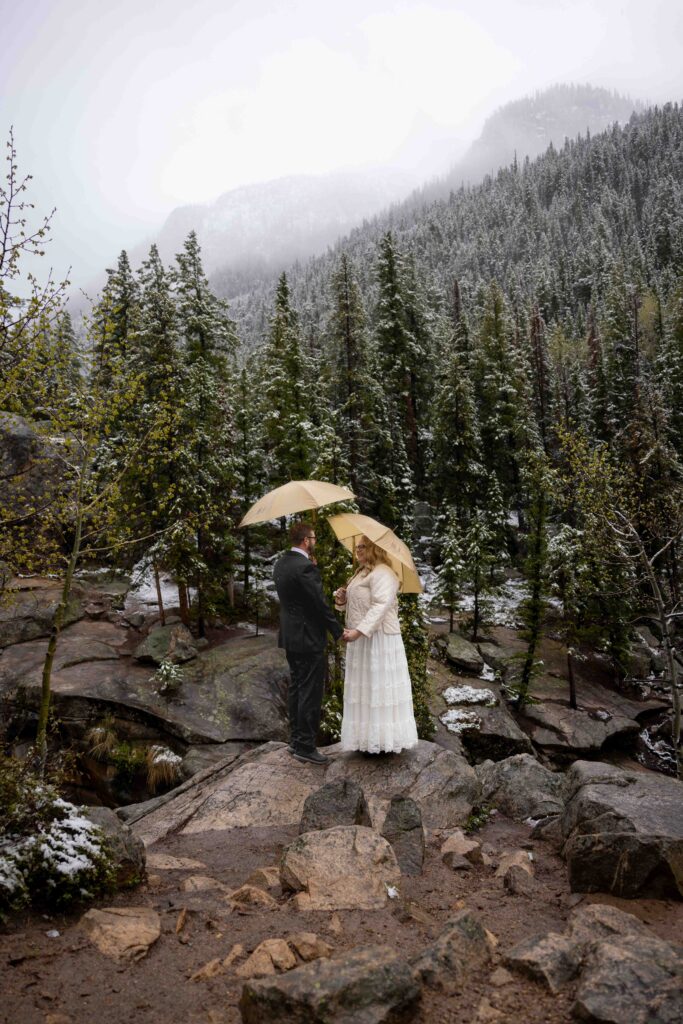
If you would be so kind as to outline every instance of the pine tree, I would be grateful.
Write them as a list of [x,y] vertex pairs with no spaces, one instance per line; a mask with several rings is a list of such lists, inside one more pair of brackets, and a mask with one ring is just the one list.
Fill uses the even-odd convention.
[[454,626],[454,614],[461,596],[465,574],[465,569],[462,533],[454,510],[450,508],[443,518],[443,531],[440,538],[440,550],[441,562],[436,574],[436,585],[433,599],[449,612],[449,629],[452,633]]
[[309,438],[311,421],[308,365],[302,351],[296,315],[292,308],[287,278],[283,272],[277,287],[274,312],[271,319],[268,341],[263,355],[262,368],[263,389],[262,396],[263,420],[270,465],[271,485],[276,486],[292,480],[309,478],[310,458]]

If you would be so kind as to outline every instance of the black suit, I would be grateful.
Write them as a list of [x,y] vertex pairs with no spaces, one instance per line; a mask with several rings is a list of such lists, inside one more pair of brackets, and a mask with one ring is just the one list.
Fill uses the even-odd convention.
[[285,649],[291,673],[288,702],[292,746],[299,752],[309,752],[315,749],[321,710],[325,675],[325,649],[327,633],[338,639],[344,631],[325,599],[320,574],[316,566],[303,554],[290,550],[279,558],[274,569],[274,580],[280,602],[280,623],[279,646]]

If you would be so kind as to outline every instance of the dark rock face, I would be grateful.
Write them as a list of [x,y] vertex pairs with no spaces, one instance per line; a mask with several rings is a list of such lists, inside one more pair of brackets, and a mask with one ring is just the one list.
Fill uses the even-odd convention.
[[482,671],[484,664],[483,659],[476,646],[458,633],[453,632],[448,635],[446,651],[446,656],[449,662],[459,670],[477,675]]
[[563,796],[564,776],[550,771],[529,754],[520,754],[497,762],[487,761],[475,768],[481,785],[483,800],[499,809],[502,813],[516,821],[524,821],[529,818],[540,819],[561,813],[564,807]]
[[420,996],[420,985],[409,965],[403,961],[388,947],[376,946],[362,949],[333,960],[318,960],[282,975],[248,982],[244,985],[239,1005],[244,1024],[301,1024],[305,1021],[309,1024],[383,1024],[397,1024],[414,1018]]
[[371,827],[371,821],[368,806],[361,787],[351,779],[343,778],[327,783],[306,798],[299,828],[300,833],[330,828],[339,825],[359,825]]
[[100,828],[104,833],[116,866],[116,882],[118,887],[127,887],[135,884],[144,879],[146,872],[146,856],[144,844],[120,818],[111,809],[104,807],[83,808],[82,814]]
[[[48,637],[52,628],[53,619],[61,596],[61,587],[45,580],[45,586],[24,588],[14,593],[7,605],[0,606],[0,648],[5,648],[11,645],[33,640],[40,637]],[[82,594],[79,588],[75,587],[67,604],[64,620],[65,627],[81,619],[85,614],[81,600]]]
[[552,933],[520,942],[503,959],[507,966],[542,983],[555,995],[578,975],[574,1013],[579,1019],[607,1024],[676,1024],[680,1019],[680,1009],[683,1004],[683,958],[680,951],[657,937],[638,919],[613,907],[595,904],[575,910],[566,934]]
[[447,993],[453,991],[463,984],[471,970],[476,970],[490,961],[490,952],[485,931],[477,916],[470,911],[464,910],[450,919],[439,937],[412,961],[412,965],[425,984],[441,989]]
[[402,873],[408,875],[418,875],[422,873],[425,851],[425,842],[420,807],[415,801],[408,797],[397,795],[392,798],[388,812],[383,825],[382,834],[392,847]]
[[609,892],[624,897],[683,897],[683,783],[665,776],[626,772],[605,764],[579,761],[574,764],[567,775],[568,800],[562,819],[562,830],[565,841],[563,853],[567,861],[571,888],[578,892]]

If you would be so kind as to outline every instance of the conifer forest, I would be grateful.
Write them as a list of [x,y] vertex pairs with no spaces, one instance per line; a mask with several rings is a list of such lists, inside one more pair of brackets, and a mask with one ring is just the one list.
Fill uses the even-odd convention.
[[[452,616],[465,592],[473,596],[475,639],[505,573],[516,572],[527,583],[520,612],[529,649],[511,688],[520,707],[533,698],[537,643],[545,627],[563,638],[570,663],[587,643],[604,654],[618,683],[629,675],[629,639],[634,621],[643,614],[656,621],[670,648],[683,620],[681,598],[683,503],[683,119],[677,103],[640,113],[595,137],[581,137],[434,202],[399,206],[357,229],[324,255],[225,301],[204,272],[197,236],[190,232],[174,263],[164,266],[154,245],[137,271],[122,251],[83,325],[74,325],[63,303],[64,287],[25,272],[25,257],[42,252],[48,221],[32,235],[27,227],[30,190],[10,139],[9,175],[2,196],[1,409],[38,425],[46,468],[40,495],[22,473],[5,480],[1,514],[3,572],[58,572],[67,582],[82,566],[147,564],[176,581],[183,618],[203,637],[208,622],[230,609],[267,615],[267,562],[285,541],[276,527],[238,531],[239,518],[261,492],[292,479],[318,478],[351,486],[359,510],[382,520],[418,549],[431,578],[430,601]],[[403,599],[417,705],[424,685],[426,646],[417,598]],[[323,534],[325,583],[331,591],[348,569],[343,553]],[[677,664],[671,659],[675,745],[681,750]],[[334,688],[327,704],[330,724],[335,714]],[[430,530],[415,527],[426,512]]]

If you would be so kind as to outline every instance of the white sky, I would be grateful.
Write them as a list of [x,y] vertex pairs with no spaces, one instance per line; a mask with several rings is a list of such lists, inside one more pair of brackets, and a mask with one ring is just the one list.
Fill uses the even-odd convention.
[[454,154],[479,131],[485,116],[501,104],[557,82],[591,82],[656,102],[683,98],[683,4],[676,0],[428,0],[422,3],[381,0],[248,0],[0,0],[0,137],[14,124],[20,168],[34,173],[33,196],[41,209],[58,206],[51,257],[59,272],[71,261],[76,274],[99,272],[121,247],[129,247],[158,225],[176,204],[211,199],[235,186],[295,173],[319,173],[367,163],[414,162],[429,175],[430,149],[442,158],[444,138],[452,137]]

